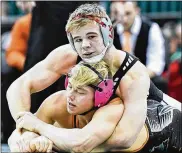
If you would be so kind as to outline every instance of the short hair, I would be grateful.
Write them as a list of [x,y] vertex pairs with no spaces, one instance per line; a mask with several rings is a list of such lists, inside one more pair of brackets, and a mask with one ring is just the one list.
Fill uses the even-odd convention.
[[[84,62],[81,62],[74,67],[71,70],[68,74],[69,80],[72,85],[73,88],[76,89],[79,87],[90,85],[98,85],[98,83],[102,81],[95,72],[88,67],[86,66],[84,66]],[[90,66],[91,66],[99,72],[103,79],[107,79],[109,76],[110,75],[109,71],[109,67],[103,60],[99,62],[94,64],[90,64]]]
[[138,2],[131,0],[122,0],[121,3],[123,3],[123,4],[127,2],[131,2],[132,3],[134,7],[138,7]]
[[105,8],[95,3],[90,4],[88,3],[81,5],[70,15],[66,25],[65,30],[68,32],[72,31],[74,29],[80,29],[78,28],[82,27],[87,24],[90,23],[94,22],[94,20],[90,20],[89,18],[79,18],[77,19],[78,16],[91,16],[96,19],[97,18],[101,18],[108,17],[108,14],[107,16]]

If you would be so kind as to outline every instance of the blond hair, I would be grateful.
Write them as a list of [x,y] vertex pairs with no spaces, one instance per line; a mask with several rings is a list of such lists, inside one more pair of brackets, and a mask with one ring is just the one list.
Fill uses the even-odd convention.
[[[78,30],[80,28],[86,25],[86,24],[94,22],[95,21],[88,19],[90,18],[84,18],[84,16],[91,16],[95,19],[100,18],[105,18],[109,16],[107,15],[105,10],[104,7],[100,6],[97,4],[84,4],[82,5],[81,5],[70,15],[67,23],[66,26],[65,30],[68,32],[70,32],[74,29]],[[83,17],[78,18],[76,17],[81,16]]]
[[[69,80],[73,88],[76,89],[79,87],[90,85],[97,85],[101,80],[95,72],[86,66],[85,67],[83,62],[78,63],[76,66],[72,68],[69,74]],[[107,64],[103,61],[101,61],[95,64],[90,64],[90,66],[91,66],[99,72],[103,79],[104,79],[108,78],[110,73],[109,72],[109,68]]]

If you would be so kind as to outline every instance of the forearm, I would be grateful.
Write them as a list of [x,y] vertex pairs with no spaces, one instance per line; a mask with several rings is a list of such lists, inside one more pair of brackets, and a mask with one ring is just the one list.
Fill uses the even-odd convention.
[[6,95],[7,97],[9,107],[11,114],[15,121],[16,121],[17,117],[17,114],[22,111],[30,111],[30,91],[26,85],[27,84],[25,84],[20,80],[15,80],[17,81],[13,82],[9,88]]
[[55,145],[56,146],[61,150],[67,151],[71,151],[71,150],[75,145],[75,144],[79,142],[77,141],[75,133],[74,132],[74,135],[72,131],[70,134],[69,129],[58,128],[52,125],[42,122],[37,126],[35,127],[35,131],[41,135],[45,136],[51,140]]
[[83,129],[68,129],[58,128],[48,124],[44,123],[38,125],[35,130],[41,135],[43,135],[47,137],[60,149],[65,151],[78,152],[89,152],[99,144],[100,144],[105,140],[101,141],[100,139],[101,138],[94,135],[87,132],[88,133],[85,133],[81,130]]
[[[131,104],[132,107],[135,108],[135,111],[131,111],[131,110],[130,103],[129,105],[125,105],[125,110],[122,117],[114,131],[110,138],[105,142],[104,141],[105,150],[113,151],[125,149],[129,148],[134,143],[138,136],[141,130],[144,125],[146,118],[146,113],[147,109],[144,104],[142,109],[142,106],[138,107],[133,104]],[[133,116],[135,117],[130,117]],[[137,104],[137,101],[136,102]],[[139,101],[138,102],[139,104]]]

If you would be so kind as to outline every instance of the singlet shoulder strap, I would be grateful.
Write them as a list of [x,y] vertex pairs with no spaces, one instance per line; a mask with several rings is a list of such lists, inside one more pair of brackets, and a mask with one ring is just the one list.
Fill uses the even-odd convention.
[[76,115],[72,115],[72,127],[75,128],[76,128]]
[[126,55],[125,58],[123,62],[118,70],[113,77],[114,85],[114,92],[113,92],[114,94],[118,86],[120,81],[122,78],[127,72],[139,59],[136,57],[126,52],[125,51]]

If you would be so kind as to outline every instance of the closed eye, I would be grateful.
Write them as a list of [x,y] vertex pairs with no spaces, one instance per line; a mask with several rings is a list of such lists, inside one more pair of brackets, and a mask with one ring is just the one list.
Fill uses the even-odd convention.
[[81,94],[85,94],[86,93],[82,90],[78,89],[77,90],[76,89],[77,93]]
[[80,94],[84,94],[86,93],[81,92],[77,92]]

